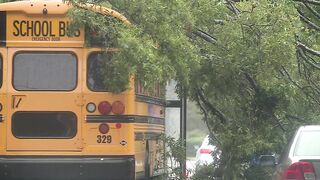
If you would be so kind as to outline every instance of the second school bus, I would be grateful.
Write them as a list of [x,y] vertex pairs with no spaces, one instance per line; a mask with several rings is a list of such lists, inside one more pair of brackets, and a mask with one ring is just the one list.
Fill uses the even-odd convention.
[[[60,1],[19,1],[0,4],[0,111],[0,179],[28,179],[32,180],[43,179],[87,179],[129,179],[149,178],[156,175],[157,167],[161,167],[160,158],[160,151],[164,149],[159,140],[159,135],[164,132],[164,105],[162,87],[156,85],[152,92],[146,92],[140,82],[132,78],[129,89],[117,94],[112,93],[105,87],[102,68],[111,60],[116,47],[108,47],[104,51],[102,47],[90,48],[84,47],[84,30],[78,30],[70,37],[67,32],[70,21],[65,13],[72,7]],[[96,8],[123,21],[128,21],[117,12],[107,8],[96,7],[90,5],[89,8]]]

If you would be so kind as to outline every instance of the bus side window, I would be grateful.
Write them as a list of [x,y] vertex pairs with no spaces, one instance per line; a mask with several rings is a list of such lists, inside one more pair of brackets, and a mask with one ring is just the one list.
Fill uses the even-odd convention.
[[162,98],[165,96],[165,87],[164,83],[156,82],[151,86],[147,88],[144,86],[144,82],[137,77],[136,76],[135,90],[136,94],[141,95],[149,96],[153,97]]
[[106,77],[107,79],[105,71],[111,68],[107,68],[108,66],[108,62],[109,64],[112,57],[112,53],[106,53],[94,52],[89,55],[87,65],[87,85],[90,90],[95,91],[108,91],[108,88],[104,83]]

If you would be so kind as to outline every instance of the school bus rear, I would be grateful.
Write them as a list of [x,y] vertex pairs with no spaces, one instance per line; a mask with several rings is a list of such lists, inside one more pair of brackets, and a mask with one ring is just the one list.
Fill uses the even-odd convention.
[[[1,85],[0,92],[0,179],[70,179],[135,179],[135,172],[133,118],[129,115],[134,113],[134,93],[133,88],[116,95],[101,89],[101,75],[96,68],[102,68],[101,48],[84,48],[84,30],[75,31],[71,36],[68,32],[69,20],[66,16],[69,6],[59,1],[23,1],[0,4],[0,55],[1,74],[0,81]],[[112,58],[111,48],[108,57]]]

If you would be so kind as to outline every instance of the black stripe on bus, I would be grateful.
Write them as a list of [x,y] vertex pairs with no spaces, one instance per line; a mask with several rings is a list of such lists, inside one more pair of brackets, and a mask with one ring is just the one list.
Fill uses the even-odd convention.
[[159,139],[162,133],[154,132],[144,132],[146,133],[140,132],[136,132],[135,135],[135,140],[155,140]]
[[0,46],[6,46],[6,28],[7,30],[6,24],[7,26],[6,22],[7,18],[6,17],[6,12],[4,11],[0,11],[0,26],[1,24],[0,31]]
[[133,123],[134,121],[134,117],[132,116],[116,115],[87,115],[86,117],[86,121],[89,122],[108,122],[110,123],[115,122],[119,123],[117,122],[126,123]]
[[141,102],[143,102],[153,104],[163,106],[165,105],[165,100],[157,97],[148,96],[139,94],[136,94],[136,101]]
[[4,118],[2,114],[0,114],[0,122],[3,122]]
[[164,125],[165,123],[165,122],[164,118],[151,117],[147,116],[135,116],[135,122],[138,123],[144,123],[153,124]]
[[86,121],[89,122],[105,122],[112,123],[116,122],[127,123],[142,123],[153,124],[164,125],[165,123],[165,122],[164,118],[159,118],[147,116],[136,116],[130,115],[132,116],[118,115],[87,115],[86,117]]

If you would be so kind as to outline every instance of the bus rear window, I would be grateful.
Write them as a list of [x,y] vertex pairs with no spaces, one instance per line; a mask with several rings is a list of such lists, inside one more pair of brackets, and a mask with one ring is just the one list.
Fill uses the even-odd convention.
[[77,61],[75,55],[71,53],[56,53],[50,52],[46,53],[42,52],[35,52],[29,53],[20,53],[15,55],[13,65],[13,85],[15,89],[20,90],[56,90],[69,91],[75,89],[77,81]]
[[63,138],[67,139],[72,138],[76,135],[77,131],[77,119],[75,114],[71,112],[16,112],[12,118],[12,132],[15,137],[20,138],[48,139]]

